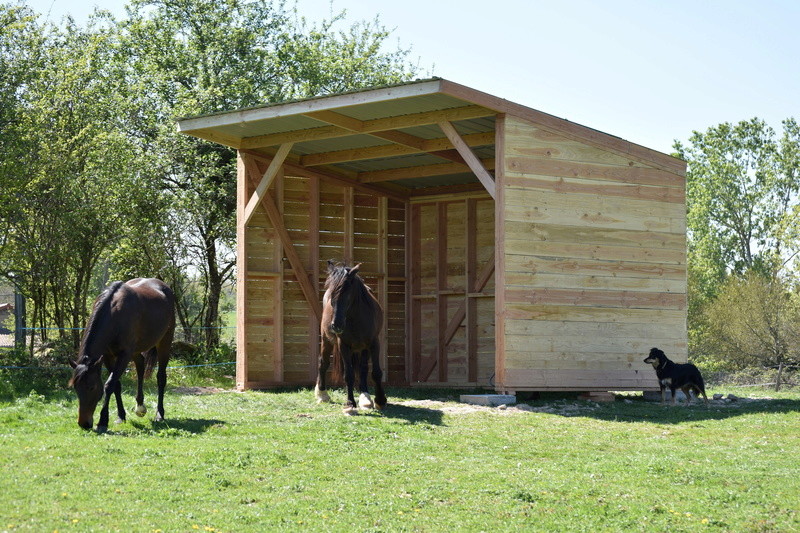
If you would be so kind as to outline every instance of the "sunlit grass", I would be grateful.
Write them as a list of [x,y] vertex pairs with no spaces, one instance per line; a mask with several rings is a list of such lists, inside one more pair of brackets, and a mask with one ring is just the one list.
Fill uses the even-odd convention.
[[[1,531],[261,531],[284,530],[335,531],[711,531],[790,531],[799,529],[800,473],[796,456],[800,446],[800,393],[782,393],[780,399],[685,407],[665,407],[630,396],[605,405],[579,401],[568,395],[548,395],[530,404],[535,411],[484,409],[467,412],[457,409],[458,391],[390,390],[387,411],[347,417],[341,413],[342,391],[333,391],[336,404],[316,405],[311,391],[192,394],[188,386],[224,387],[225,376],[172,376],[164,423],[152,423],[152,413],[112,427],[106,435],[82,431],[76,424],[77,407],[71,391],[37,393],[0,405]],[[129,408],[133,407],[132,386],[126,382],[124,398]],[[437,398],[446,402],[406,402],[410,399]],[[145,400],[152,407],[155,391],[148,389]]]

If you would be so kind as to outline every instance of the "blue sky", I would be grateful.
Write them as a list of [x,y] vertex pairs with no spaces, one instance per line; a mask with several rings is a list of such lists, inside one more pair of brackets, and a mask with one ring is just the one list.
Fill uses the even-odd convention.
[[[394,30],[391,42],[412,50],[412,57],[420,63],[423,73],[437,76],[669,153],[675,139],[686,141],[693,130],[703,130],[722,122],[735,122],[758,116],[780,131],[780,121],[791,116],[800,119],[800,1],[609,0],[599,1],[577,0],[405,0],[401,1],[333,0],[333,11],[347,10],[348,22],[379,17],[382,24]],[[123,17],[125,0],[27,0],[29,6],[56,22],[69,12],[80,24],[96,4]],[[330,0],[296,0],[299,13],[312,21],[331,16]]]

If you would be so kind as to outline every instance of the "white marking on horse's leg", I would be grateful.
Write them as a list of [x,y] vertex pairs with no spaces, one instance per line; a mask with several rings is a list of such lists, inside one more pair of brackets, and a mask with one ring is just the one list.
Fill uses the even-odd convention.
[[361,393],[359,397],[359,403],[358,401],[359,408],[370,409],[374,408],[373,401],[368,393]]
[[140,417],[143,417],[147,412],[147,407],[143,404],[137,406],[134,413]]
[[328,391],[320,390],[318,385],[316,385],[314,390],[315,396],[317,403],[326,403],[331,401],[331,400],[327,392]]

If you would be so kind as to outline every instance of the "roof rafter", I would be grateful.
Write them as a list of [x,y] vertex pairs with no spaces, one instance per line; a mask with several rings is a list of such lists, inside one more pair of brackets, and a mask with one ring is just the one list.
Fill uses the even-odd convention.
[[[423,153],[432,153],[445,150],[453,150],[449,139],[443,137],[434,139],[425,139],[422,150],[411,147],[392,143],[383,145],[305,155],[300,157],[300,164],[307,166],[312,166],[363,160],[376,159],[395,156]],[[495,141],[495,131],[481,132],[462,136],[468,146],[472,147],[493,145]]]
[[460,107],[363,121],[335,112],[327,110],[306,112],[303,115],[329,124],[324,126],[243,138],[239,143],[240,147],[244,149],[252,149],[272,146],[286,142],[298,142],[319,140],[347,136],[355,133],[372,134],[423,125],[434,124],[442,120],[464,120],[491,116],[495,116],[497,113],[484,107],[475,105],[467,105]]
[[[466,163],[451,163],[412,166],[385,170],[360,172],[358,175],[358,181],[362,183],[371,183],[404,179],[437,176],[468,172],[472,171]],[[493,170],[495,165],[495,158],[479,160],[483,167],[489,170]]]

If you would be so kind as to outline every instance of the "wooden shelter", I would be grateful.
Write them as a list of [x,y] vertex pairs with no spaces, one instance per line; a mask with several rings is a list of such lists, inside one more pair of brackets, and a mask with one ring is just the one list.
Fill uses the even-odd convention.
[[490,387],[499,392],[534,390],[643,390],[658,386],[652,368],[642,362],[650,347],[659,346],[678,362],[687,360],[685,162],[627,141],[443,79],[429,80],[180,120],[179,131],[238,149],[237,382],[239,389],[312,383],[317,368],[322,284],[328,259],[364,264],[360,270],[386,310],[382,356],[389,384]]

